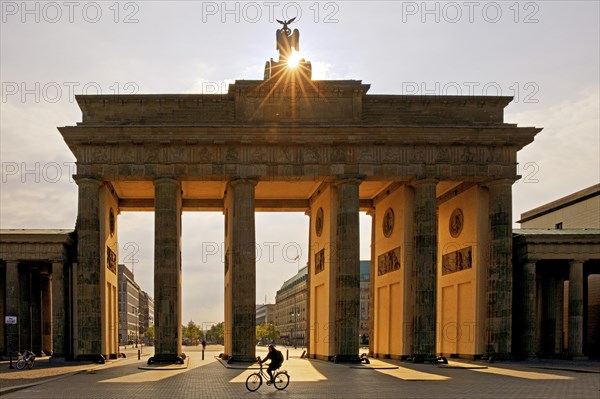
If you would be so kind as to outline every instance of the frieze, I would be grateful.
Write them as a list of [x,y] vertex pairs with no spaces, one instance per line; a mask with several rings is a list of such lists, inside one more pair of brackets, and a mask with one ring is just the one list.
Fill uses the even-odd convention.
[[[409,179],[413,176],[429,176],[441,179],[491,179],[502,178],[515,179],[517,170],[515,164],[510,162],[511,150],[504,148],[490,149],[486,146],[471,146],[466,148],[460,145],[440,147],[432,145],[403,146],[397,145],[377,145],[369,146],[351,145],[337,146],[331,143],[321,146],[291,143],[284,146],[268,144],[263,145],[233,144],[216,143],[209,145],[189,144],[154,144],[108,145],[104,147],[94,144],[80,145],[77,152],[77,173],[112,177],[153,177],[158,172],[213,179],[227,178],[252,167],[256,170],[253,175],[259,178],[297,177],[302,179],[360,172],[366,176],[379,177],[397,176],[401,179]],[[178,165],[174,171],[159,169]],[[198,169],[198,164],[211,167]],[[488,161],[492,155],[497,161]],[[117,170],[110,167],[116,164]]]
[[277,154],[276,158],[276,162],[281,163],[292,163],[293,161],[292,151],[288,148],[276,148],[275,150]]
[[303,151],[303,159],[305,163],[319,163],[321,157],[320,156],[318,149],[314,147],[308,147],[310,148],[305,148]]
[[400,246],[380,255],[379,255],[377,260],[378,272],[378,277],[386,274],[401,269],[401,264],[400,260],[401,250]]
[[375,153],[375,149],[362,147],[359,152],[358,157],[358,161],[364,163],[374,163],[376,158]]
[[110,248],[106,246],[107,252],[107,257],[106,264],[108,269],[115,274],[117,273],[117,256],[115,252]]
[[472,268],[472,247],[471,246],[446,254],[442,256],[442,275],[452,274],[453,273]]
[[336,147],[332,149],[330,156],[330,161],[333,163],[342,163],[346,162],[346,149],[344,148]]
[[[444,147],[426,146],[388,146],[378,147],[326,145],[320,146],[289,145],[285,147],[273,146],[224,145],[220,144],[210,146],[186,145],[129,144],[120,146],[114,145],[84,145],[78,148],[79,162],[95,164],[126,163],[233,163],[277,163],[282,164],[351,163],[355,160],[361,163],[410,165],[441,163],[481,165],[504,163],[511,163],[510,151],[502,148],[463,146]],[[297,150],[301,154],[301,158],[296,156]],[[223,156],[218,156],[221,151]]]
[[324,248],[315,254],[315,274],[317,274],[325,270],[325,250]]
[[238,149],[232,148],[227,148],[225,155],[225,162],[228,163],[232,162],[234,163],[238,162],[240,158]]

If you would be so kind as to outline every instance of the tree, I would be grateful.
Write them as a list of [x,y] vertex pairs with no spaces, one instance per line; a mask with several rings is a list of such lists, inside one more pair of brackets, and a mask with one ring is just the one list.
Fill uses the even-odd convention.
[[212,326],[211,327],[207,332],[206,336],[208,341],[223,344],[224,340],[224,322],[220,322]]
[[194,323],[193,320],[190,320],[187,326],[182,326],[182,336],[184,340],[189,344],[198,344],[200,340],[203,336],[202,332],[199,326]]
[[272,342],[280,338],[280,331],[275,327],[274,323],[264,323],[256,326],[256,338],[263,343],[267,343]]
[[144,334],[148,341],[150,345],[152,345],[154,341],[155,337],[155,330],[154,326],[150,326],[145,332],[145,334]]

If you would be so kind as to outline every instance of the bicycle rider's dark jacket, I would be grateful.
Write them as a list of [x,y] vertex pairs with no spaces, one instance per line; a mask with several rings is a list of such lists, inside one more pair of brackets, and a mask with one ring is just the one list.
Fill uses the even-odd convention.
[[275,350],[269,352],[267,356],[263,359],[263,363],[264,362],[270,359],[271,361],[270,365],[268,366],[272,369],[276,369],[278,368],[282,365],[284,358],[283,360],[283,355],[281,351]]

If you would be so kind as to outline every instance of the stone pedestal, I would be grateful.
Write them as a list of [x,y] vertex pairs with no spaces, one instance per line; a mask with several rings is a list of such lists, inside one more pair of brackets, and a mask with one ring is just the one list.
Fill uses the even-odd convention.
[[524,353],[526,357],[535,357],[539,349],[537,326],[536,305],[537,292],[536,275],[536,261],[529,261],[523,265],[522,284],[523,306],[522,323],[523,327]]
[[225,353],[233,357],[235,361],[251,362],[256,360],[255,348],[256,342],[256,257],[255,234],[255,189],[256,181],[249,179],[237,179],[228,182],[225,203],[225,312]]
[[337,215],[336,240],[337,264],[332,264],[332,268],[336,268],[335,279],[335,319],[336,361],[358,361],[360,310],[360,240],[359,217],[359,187],[361,179],[342,179],[336,183],[338,207]]
[[101,256],[105,255],[101,253],[99,208],[100,204],[100,189],[103,184],[96,178],[80,177],[75,179],[79,188],[77,230],[77,244],[78,262],[76,275],[77,283],[76,297],[77,301],[76,308],[77,328],[76,332],[77,336],[74,352],[75,357],[81,360],[99,360],[102,352],[102,335],[101,312],[100,278]]
[[584,325],[583,321],[584,303],[584,284],[583,261],[576,260],[569,263],[569,288],[568,311],[568,355],[575,358],[580,358],[584,356],[583,351],[583,329]]
[[436,180],[431,179],[414,182],[414,223],[413,227],[414,235],[414,262],[412,274],[415,296],[413,319],[414,326],[413,335],[413,347],[412,354],[418,359],[430,359],[435,357],[436,349],[436,317],[437,243]]
[[52,262],[52,275],[51,279],[52,305],[52,357],[64,357],[66,352],[66,332],[65,327],[67,324],[66,314],[65,281],[64,264],[62,261]]
[[155,354],[151,361],[158,362],[180,362],[182,358],[178,357],[182,352],[181,295],[181,188],[179,180],[168,178],[162,178],[154,180],[155,194],[155,249],[154,270],[155,306]]
[[6,350],[7,354],[16,357],[16,356],[20,349],[19,344],[19,323],[21,323],[19,307],[20,303],[20,289],[18,267],[18,261],[8,260],[6,262],[6,301],[5,306],[7,316],[17,316],[17,324],[5,324],[6,344]]

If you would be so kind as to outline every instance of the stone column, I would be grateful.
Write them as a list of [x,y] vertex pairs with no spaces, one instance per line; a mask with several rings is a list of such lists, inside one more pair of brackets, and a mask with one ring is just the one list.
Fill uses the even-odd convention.
[[41,325],[42,331],[42,351],[48,356],[52,354],[52,297],[50,276],[46,274],[41,276],[41,292],[42,296],[41,300],[42,304],[42,321]]
[[19,348],[20,352],[26,350],[32,350],[33,342],[31,323],[32,318],[31,287],[31,273],[28,266],[21,265],[21,269],[19,275],[19,289],[20,297],[18,323],[19,327]]
[[583,343],[584,325],[583,321],[584,303],[584,284],[583,261],[579,260],[575,260],[569,263],[569,289],[568,312],[568,354],[573,357],[583,357]]
[[338,209],[336,224],[336,240],[337,264],[331,265],[336,268],[335,277],[335,321],[336,357],[337,361],[358,361],[360,313],[360,256],[359,199],[359,186],[362,180],[355,178],[338,180],[335,185],[337,194]]
[[42,316],[42,294],[41,277],[39,271],[35,271],[31,276],[31,319],[32,343],[31,350],[38,356],[43,356],[44,354],[42,348],[43,335],[42,326],[43,321]]
[[414,223],[413,227],[414,235],[414,264],[412,272],[412,283],[414,287],[415,297],[413,319],[413,354],[418,361],[435,358],[436,352],[436,304],[437,264],[437,222],[436,189],[437,179],[424,179],[413,183],[414,191]]
[[491,233],[490,248],[490,260],[487,287],[488,311],[487,324],[488,332],[487,353],[496,359],[500,358],[505,359],[511,358],[512,321],[512,180],[498,180],[488,184],[489,190],[489,216]]
[[66,352],[65,350],[66,346],[65,340],[67,335],[66,306],[64,262],[60,261],[54,261],[52,264],[51,290],[52,314],[52,357],[64,357]]
[[551,270],[546,273],[543,286],[545,303],[544,302],[543,322],[542,326],[543,330],[543,335],[542,350],[546,355],[555,354],[555,345],[557,333],[556,327],[557,321],[557,307],[558,303],[557,280],[555,273]]
[[77,250],[78,262],[76,274],[76,283],[77,289],[75,295],[77,312],[75,316],[77,318],[76,345],[74,352],[75,357],[81,360],[98,360],[101,355],[102,332],[101,315],[100,277],[101,257],[105,254],[101,253],[99,208],[100,202],[100,189],[104,183],[95,178],[75,176],[79,188],[78,213],[76,228],[77,234]]
[[312,224],[312,216],[310,208],[305,213],[309,218],[308,246],[307,278],[306,287],[306,307],[305,312],[306,316],[305,335],[305,345],[307,349],[306,357],[309,358],[312,349],[311,338],[311,327],[310,323],[311,311],[310,313],[311,305],[311,280],[312,270],[314,270],[314,262],[312,254],[311,234]]
[[225,326],[226,330],[230,331],[229,344],[227,350],[235,361],[251,362],[256,359],[255,351],[256,339],[256,262],[255,227],[255,187],[258,181],[250,179],[237,179],[228,182],[226,197],[226,247],[228,251],[227,261],[229,288],[229,301],[226,301],[226,312],[231,316]]
[[12,260],[7,260],[6,263],[6,312],[6,316],[17,316],[17,324],[9,324],[5,325],[6,341],[6,351],[8,355],[12,355],[15,358],[20,349],[19,342],[19,326],[21,322],[19,309],[20,299],[20,289],[18,267],[18,261]]
[[374,347],[375,327],[374,323],[375,317],[375,310],[374,306],[375,302],[375,282],[376,272],[375,268],[376,264],[376,245],[375,247],[376,239],[376,211],[374,207],[366,213],[372,218],[371,229],[371,238],[370,271],[370,278],[369,283],[370,287],[369,308],[369,356],[375,356]]
[[181,292],[181,210],[182,203],[180,182],[172,178],[160,178],[154,180],[155,192],[155,242],[154,277],[155,299],[155,356],[148,362],[181,362],[180,354],[182,353]]
[[536,315],[537,286],[536,279],[536,260],[528,260],[523,266],[522,282],[523,290],[523,311],[522,318],[524,347],[525,357],[535,357],[539,349],[538,335],[537,331],[538,327],[537,323],[538,319]]

